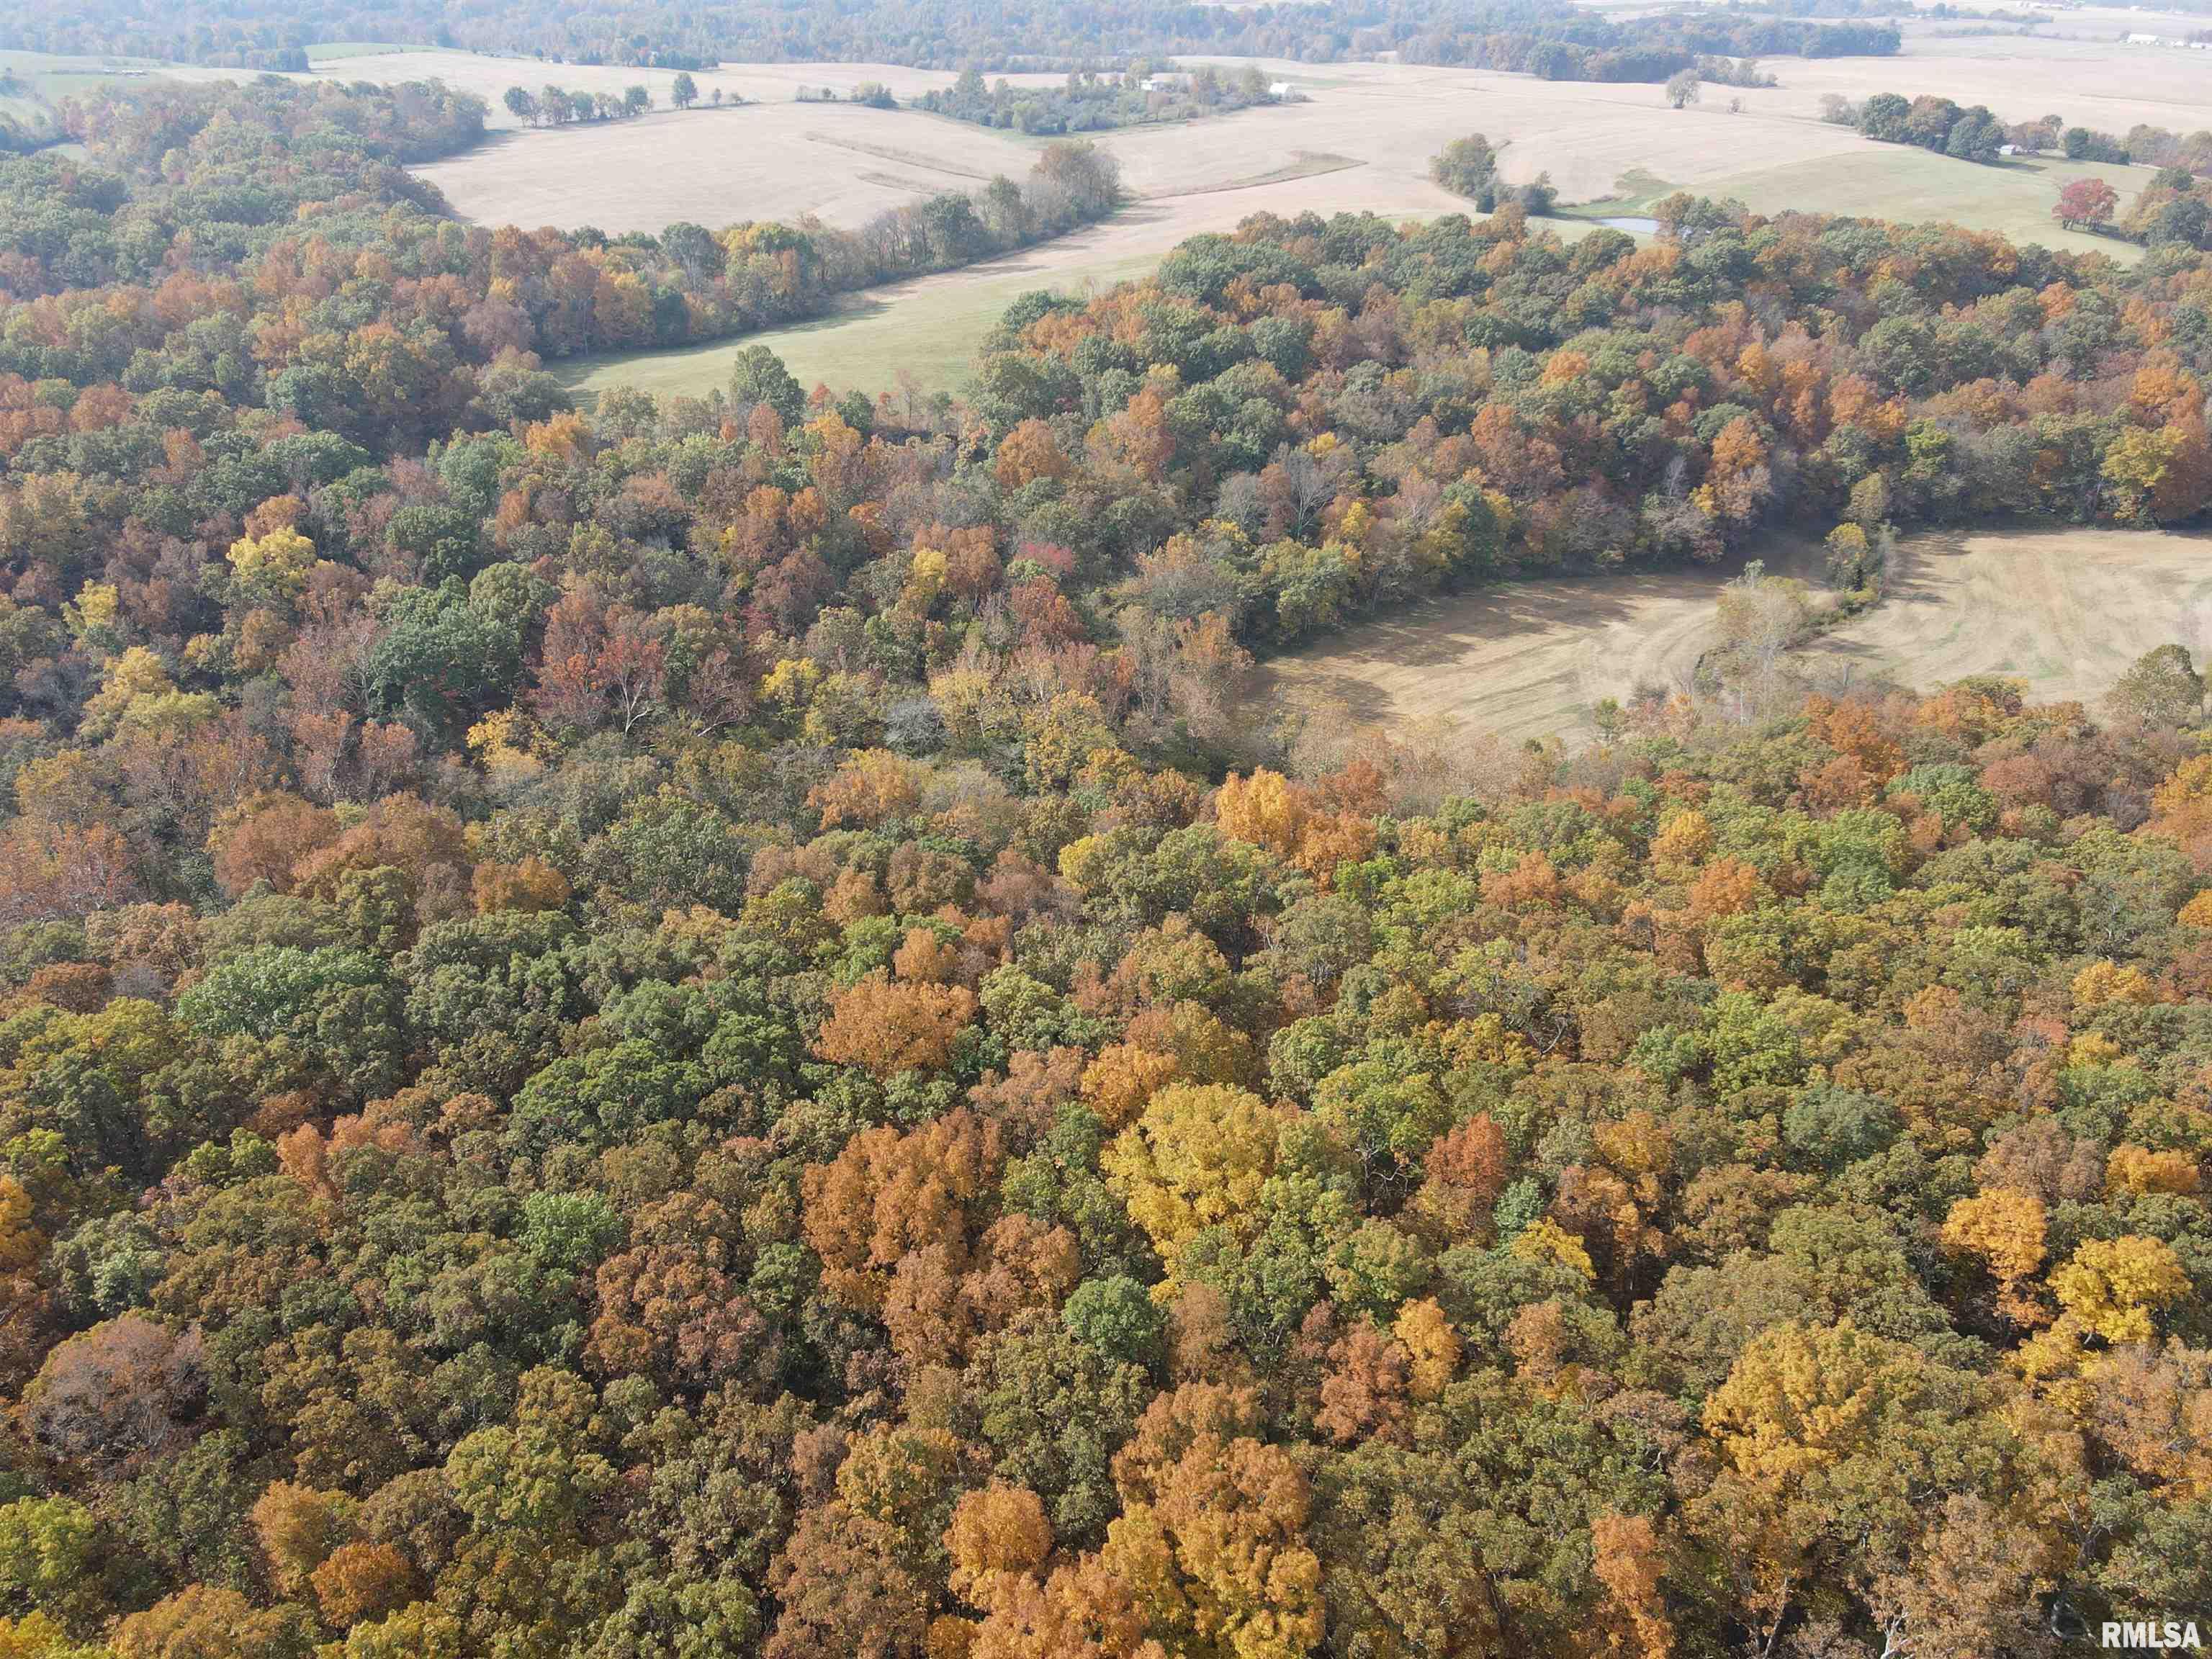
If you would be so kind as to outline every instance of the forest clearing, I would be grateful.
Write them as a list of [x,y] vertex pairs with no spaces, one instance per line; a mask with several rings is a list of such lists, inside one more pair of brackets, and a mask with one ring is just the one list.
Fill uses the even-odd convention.
[[[831,314],[747,341],[607,356],[564,365],[563,383],[588,393],[617,383],[697,397],[721,385],[741,343],[769,343],[804,383],[874,392],[891,389],[900,373],[926,392],[956,388],[983,335],[1016,295],[1039,288],[1073,295],[1141,275],[1188,235],[1229,229],[1254,213],[1373,212],[1398,222],[1468,210],[1428,177],[1427,158],[1463,129],[1476,100],[1509,184],[1549,177],[1562,198],[1639,208],[1676,189],[1741,200],[1758,211],[1822,211],[1908,221],[1941,220],[2055,246],[2135,258],[2136,246],[2056,225],[2050,207],[2067,182],[2086,176],[2112,183],[2124,207],[2148,176],[2147,170],[2053,157],[2017,158],[1999,167],[1970,166],[1909,145],[1878,144],[1818,118],[1819,96],[1801,86],[1808,72],[1839,85],[1942,83],[1955,69],[1969,81],[1995,60],[1946,53],[1918,63],[1852,59],[1854,81],[1832,63],[1792,64],[1783,88],[1717,89],[1703,107],[1658,112],[1649,85],[1542,82],[1521,75],[1399,64],[1261,64],[1311,100],[1208,120],[1202,143],[1176,125],[1088,135],[1119,164],[1130,203],[1099,226],[965,270],[918,279],[849,298]],[[999,172],[1018,177],[1042,147],[1039,141],[914,111],[786,102],[506,136],[418,171],[465,216],[481,222],[653,232],[680,220],[711,226],[809,211],[827,225],[850,228],[889,208]],[[2157,117],[2187,125],[2165,100],[2124,96],[2119,65],[2089,69],[2100,122]],[[514,70],[457,53],[455,82],[487,93]],[[854,67],[776,66],[799,86],[817,67],[825,86]],[[744,88],[760,65],[702,77]],[[375,75],[378,59],[349,58],[346,72]],[[394,75],[422,58],[413,52],[392,60]],[[902,89],[926,71],[884,82]]]
[[[1562,200],[1634,210],[1676,189],[1741,201],[1756,211],[1802,210],[1954,223],[2054,246],[2136,258],[2134,246],[2054,224],[2050,205],[2069,180],[2094,176],[2112,185],[2124,210],[2148,171],[2045,155],[1977,167],[1908,145],[1877,144],[1820,118],[1823,98],[1889,87],[1990,102],[2010,119],[2055,108],[2118,132],[2136,121],[2189,128],[2202,58],[2069,40],[1936,34],[1916,24],[1898,58],[1778,59],[1779,86],[1712,88],[1697,106],[1670,111],[1650,84],[1546,81],[1524,75],[1407,64],[1239,60],[1295,88],[1295,102],[1211,118],[1197,143],[1184,123],[1087,134],[1119,164],[1130,203],[1100,226],[981,264],[846,297],[830,314],[739,340],[577,358],[556,371],[569,388],[589,395],[616,383],[696,397],[723,385],[733,353],[755,342],[778,350],[803,384],[883,392],[902,382],[930,392],[957,388],[981,337],[1015,296],[1039,288],[1077,295],[1141,275],[1188,235],[1229,229],[1253,213],[1373,212],[1399,222],[1467,209],[1428,177],[1427,158],[1465,129],[1474,104],[1511,185],[1548,177]],[[951,72],[872,63],[727,64],[695,75],[699,106],[672,109],[673,71],[350,44],[311,50],[313,78],[390,84],[433,76],[487,103],[486,141],[414,171],[465,217],[482,224],[655,234],[678,222],[708,227],[805,217],[849,229],[901,204],[1029,171],[1045,141],[906,108],[878,109],[850,100],[864,87],[908,101],[952,83]],[[644,85],[654,107],[645,118],[525,131],[501,101],[511,87],[535,92],[550,81],[586,94]],[[27,87],[73,93],[94,83],[92,62],[9,53]],[[204,79],[226,71],[159,65],[161,74]],[[1014,86],[1058,86],[1059,75],[1012,75]]]
[[[1329,211],[1372,211],[1398,224],[1465,210],[1467,205],[1419,177],[1363,162],[1324,176],[1196,187],[1183,194],[1135,201],[1097,226],[981,264],[849,295],[830,315],[765,333],[700,345],[573,360],[556,367],[564,385],[587,395],[621,384],[665,394],[701,396],[724,385],[734,354],[754,343],[770,346],[805,386],[890,391],[901,370],[921,391],[952,391],[965,379],[975,347],[1016,296],[1039,289],[1075,296],[1148,274],[1161,257],[1192,234],[1228,229],[1252,213],[1297,214],[1326,195]],[[1720,179],[1711,191],[1770,214],[1815,203],[1820,211],[1910,219],[1943,219],[2019,239],[2136,258],[2134,245],[2061,229],[2051,221],[2051,202],[2072,178],[2104,177],[2126,198],[2142,181],[2129,167],[2045,157],[2023,159],[2001,169],[1971,167],[1909,146],[1864,145],[1848,152],[1760,167]],[[1673,186],[1671,180],[1639,178],[1633,168],[1621,178],[1637,188],[1602,203],[1607,210],[1640,209]],[[1572,241],[1598,221],[1577,215],[1546,222],[1546,228]],[[857,202],[879,181],[848,192]]]
[[[1539,577],[1411,605],[1356,625],[1319,646],[1276,659],[1255,673],[1249,698],[1261,707],[1338,702],[1354,720],[1404,730],[1443,720],[1511,738],[1590,736],[1589,711],[1606,696],[1626,702],[1643,688],[1685,692],[1715,639],[1715,605],[1723,585],[1742,569],[1739,560],[1712,568],[1566,580]],[[1814,636],[1791,654],[1810,684],[1832,692],[1871,678],[1917,686],[1986,672],[2023,679],[2033,701],[2096,700],[2144,649],[2171,641],[2201,653],[2212,637],[2212,543],[2203,534],[2079,528],[1918,534],[1899,543],[1882,599],[1869,610]],[[1764,549],[1768,574],[1814,577],[1819,550],[1791,540]]]

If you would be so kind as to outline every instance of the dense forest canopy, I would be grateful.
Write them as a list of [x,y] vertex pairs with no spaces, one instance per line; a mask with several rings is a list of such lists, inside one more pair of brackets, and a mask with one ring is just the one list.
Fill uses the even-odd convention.
[[[738,301],[844,245],[797,227],[568,238],[460,224],[400,164],[465,141],[482,112],[439,88],[148,88],[85,117],[93,155],[0,163],[0,1650],[34,1659],[1382,1659],[1394,1656],[2049,1654],[2085,1631],[2212,1600],[2212,791],[2202,679],[2178,647],[2150,653],[2094,715],[1996,680],[1808,699],[1753,648],[1726,698],[1642,698],[1577,752],[1310,720],[1268,731],[1234,701],[1249,656],[1408,594],[1523,573],[1709,560],[1791,524],[1877,549],[1893,527],[1994,519],[2180,524],[2212,500],[2212,258],[2166,245],[2132,267],[1964,233],[1666,200],[1651,243],[1600,230],[1569,246],[1516,210],[1401,229],[1368,216],[1256,218],[1096,299],[1018,303],[959,401],[810,394],[757,347],[713,398],[568,404],[538,359]],[[1068,210],[1112,182],[1066,149],[1034,189]]]
[[155,58],[276,70],[306,70],[308,47],[329,40],[392,42],[690,70],[724,62],[880,61],[944,69],[1065,69],[1121,65],[1133,58],[1192,52],[1328,61],[1395,50],[1409,60],[1532,70],[1555,78],[1660,80],[1703,53],[1836,56],[1895,52],[1900,37],[1890,22],[1814,22],[1785,14],[1735,9],[1612,19],[1565,0],[1307,0],[1252,6],[1182,3],[1180,0],[1007,0],[981,7],[960,0],[872,0],[861,4],[735,4],[519,5],[513,0],[302,1],[295,3],[85,0],[71,7],[21,7],[0,15],[0,46],[60,52],[126,52]]

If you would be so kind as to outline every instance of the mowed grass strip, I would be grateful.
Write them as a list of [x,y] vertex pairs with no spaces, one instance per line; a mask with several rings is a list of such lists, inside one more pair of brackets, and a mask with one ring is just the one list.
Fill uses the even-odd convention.
[[629,386],[661,395],[702,396],[725,384],[737,352],[763,343],[780,356],[801,386],[881,392],[894,389],[902,371],[921,392],[956,391],[968,376],[976,348],[1015,298],[1039,289],[1077,294],[1144,275],[1158,264],[1159,252],[1104,257],[1072,279],[1028,269],[998,276],[978,270],[939,275],[846,297],[837,309],[820,319],[696,347],[571,360],[550,366],[570,390],[587,398],[614,386]]

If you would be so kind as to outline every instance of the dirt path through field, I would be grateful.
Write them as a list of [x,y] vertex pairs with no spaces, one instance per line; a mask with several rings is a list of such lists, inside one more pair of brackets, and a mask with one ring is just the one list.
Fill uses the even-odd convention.
[[[1644,686],[1685,690],[1712,637],[1717,592],[1740,564],[1705,570],[1518,583],[1410,606],[1362,624],[1328,643],[1276,659],[1255,675],[1249,696],[1261,711],[1285,702],[1338,702],[1360,720],[1409,726],[1442,718],[1513,738],[1587,735],[1589,708],[1607,695],[1625,698]],[[1813,683],[1839,686],[1875,677],[1920,689],[1984,672],[2023,678],[2037,700],[2096,699],[2141,653],[2169,641],[2185,643],[2203,659],[2212,644],[2212,536],[2096,530],[1917,536],[1901,548],[1887,599],[1873,611],[1816,638],[1796,659]],[[1795,543],[1765,549],[1770,570],[1805,576],[1817,568],[1813,549]]]

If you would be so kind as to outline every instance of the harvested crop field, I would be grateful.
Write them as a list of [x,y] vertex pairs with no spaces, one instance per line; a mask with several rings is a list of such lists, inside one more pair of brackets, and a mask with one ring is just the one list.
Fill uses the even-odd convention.
[[716,228],[750,220],[794,220],[809,216],[848,228],[920,196],[976,188],[999,173],[1019,178],[1035,163],[1037,149],[1012,137],[924,116],[846,104],[782,102],[657,113],[629,120],[537,131],[501,133],[454,157],[417,169],[463,216],[484,222],[574,229],[589,224],[616,236],[631,231],[659,232],[678,219]]
[[[2142,120],[2183,131],[2212,125],[2212,79],[2204,54],[2121,46],[2114,38],[2051,40],[2011,34],[1948,35],[1914,20],[1895,58],[1771,59],[1775,88],[1707,88],[1698,107],[1671,111],[1655,85],[1552,82],[1495,72],[1396,64],[1258,61],[1267,78],[1289,82],[1303,101],[1200,122],[1092,135],[1120,161],[1134,206],[1091,233],[971,270],[857,297],[832,317],[767,337],[804,380],[884,390],[904,370],[925,387],[956,385],[991,320],[1024,289],[1076,291],[1139,273],[1189,234],[1231,228],[1251,212],[1369,211],[1403,219],[1465,209],[1427,179],[1428,161],[1449,139],[1479,129],[1500,146],[1504,177],[1517,184],[1547,173],[1565,202],[1610,201],[1622,213],[1675,188],[1739,198],[1760,211],[1792,208],[1909,220],[1943,219],[2052,245],[2136,258],[2131,244],[2060,231],[2049,211],[2064,182],[2095,170],[2130,199],[2149,172],[2037,160],[1986,168],[1904,146],[1876,144],[1817,118],[1825,94],[1862,99],[1877,90],[1943,94],[2023,120],[2051,110],[2119,132]],[[656,231],[679,218],[708,226],[808,214],[848,227],[914,197],[1028,170],[1042,141],[905,110],[794,101],[800,92],[882,82],[902,100],[951,82],[950,73],[870,64],[734,64],[695,76],[703,100],[717,89],[752,100],[741,109],[667,111],[672,73],[441,52],[353,52],[318,64],[317,73],[352,80],[440,77],[486,98],[495,128],[514,126],[500,100],[509,86],[610,91],[642,82],[664,112],[635,121],[498,134],[483,148],[422,170],[465,215],[483,222]],[[662,391],[699,393],[721,382],[732,347],[726,344],[568,366],[563,378],[590,391],[624,379]],[[2081,35],[2072,16],[2052,26]]]
[[[1644,687],[1686,690],[1710,644],[1718,588],[1740,566],[1703,570],[1516,584],[1407,607],[1310,649],[1276,659],[1256,675],[1250,696],[1260,706],[1335,702],[1359,721],[1408,727],[1443,719],[1512,738],[1586,735],[1590,707],[1605,696],[1626,697]],[[1819,637],[1795,655],[1810,683],[1832,687],[1879,678],[1923,689],[1978,672],[2023,678],[2038,700],[2096,699],[2142,652],[2165,641],[2212,647],[2212,537],[2078,529],[1918,536],[1903,544],[1883,603]],[[1794,543],[1768,550],[1770,570],[1807,574],[1812,551]]]
[[[1428,159],[1449,139],[1478,129],[1502,147],[1504,176],[1517,184],[1547,172],[1566,201],[1605,198],[1631,173],[1691,191],[1746,190],[1774,172],[1771,203],[1900,218],[1941,211],[1986,228],[2044,229],[2060,178],[2033,180],[2039,211],[2021,216],[2019,177],[1894,146],[1877,146],[1818,118],[1826,94],[1861,99],[1880,89],[1942,94],[2021,120],[2050,110],[2118,132],[2142,121],[2184,131],[2212,124],[2212,83],[2203,53],[2002,35],[1948,37],[1915,25],[1896,58],[1772,59],[1775,88],[1707,88],[1698,106],[1670,111],[1656,86],[1549,81],[1487,71],[1396,64],[1258,61],[1265,75],[1293,85],[1304,101],[1190,125],[1135,128],[1092,136],[1120,159],[1131,191],[1144,198],[1183,197],[1280,176],[1303,155],[1328,156],[1337,169],[1302,204],[1325,210],[1358,206],[1380,174],[1395,186],[1425,185]],[[838,146],[919,162],[910,189],[941,188],[946,179],[1021,171],[1041,142],[912,112],[792,103],[799,89],[883,82],[902,99],[950,82],[949,73],[871,64],[732,65],[696,76],[702,97],[718,88],[757,101],[769,122],[732,129],[723,111],[524,134],[506,147],[426,169],[466,215],[488,221],[650,228],[678,218],[710,225],[815,206],[837,223],[894,198],[853,191],[854,159]],[[499,100],[507,88],[556,82],[594,91],[642,81],[666,107],[669,73],[434,52],[338,58],[320,72],[373,80],[438,76],[487,98],[495,126],[512,123]],[[1855,157],[1844,192],[1832,200],[1824,163]],[[1947,167],[1957,178],[1929,180],[1917,162]]]
[[[1864,145],[1857,135],[1785,112],[1666,111],[1657,87],[1553,82],[1484,71],[1367,64],[1314,68],[1268,61],[1264,71],[1298,87],[1308,100],[1203,121],[1090,135],[1120,161],[1130,193],[1147,201],[1227,195],[1258,183],[1322,178],[1298,197],[1296,208],[1356,211],[1379,196],[1464,207],[1427,179],[1429,159],[1449,141],[1478,127],[1504,146],[1503,171],[1515,183],[1547,173],[1567,199],[1603,195],[1634,167],[1692,189],[1741,170],[1747,155],[1774,165],[1838,155]],[[739,109],[672,111],[636,120],[504,134],[475,151],[420,169],[465,216],[483,222],[656,230],[678,219],[710,225],[813,211],[829,223],[850,224],[910,196],[1028,170],[1043,142],[913,111],[792,101],[798,84],[854,81],[851,67],[799,65],[788,83],[746,94],[762,101]],[[646,81],[665,108],[667,94],[653,73],[406,53],[378,75],[378,59],[347,58],[331,68],[349,78],[441,74],[495,102],[508,84],[615,90],[608,76]],[[902,96],[951,79],[927,71],[883,72]],[[699,84],[751,85],[755,70],[702,75]],[[856,175],[878,161],[897,178],[895,185],[860,183]],[[1208,228],[1233,225],[1216,206]]]
[[1716,597],[1722,583],[1741,566],[1723,568],[1563,580],[1531,580],[1416,604],[1358,624],[1333,640],[1273,660],[1255,674],[1251,696],[1261,705],[1338,703],[1359,723],[1402,728],[1443,720],[1516,739],[1577,732],[1594,704],[1607,696],[1625,697],[1644,685],[1686,690],[1711,638]]
[[1904,544],[1881,605],[1817,640],[1802,656],[1810,671],[1834,677],[1873,673],[1921,687],[1971,674],[1999,673],[2026,679],[2037,699],[2095,701],[2141,653],[2161,643],[2183,642],[2201,658],[2212,644],[2212,536],[2081,529],[1914,537]]
[[[676,71],[613,64],[582,64],[449,50],[392,49],[382,51],[309,47],[313,73],[326,78],[389,82],[435,78],[484,99],[493,128],[519,125],[502,106],[504,93],[516,85],[534,92],[550,82],[587,93],[620,93],[630,84],[646,85],[660,109],[670,107]],[[793,102],[801,90],[832,89],[842,99],[864,84],[883,84],[901,100],[951,83],[951,73],[873,63],[731,64],[692,72],[703,108],[718,88],[727,97],[779,105]],[[1064,77],[1015,76],[1014,82],[1057,82]]]

